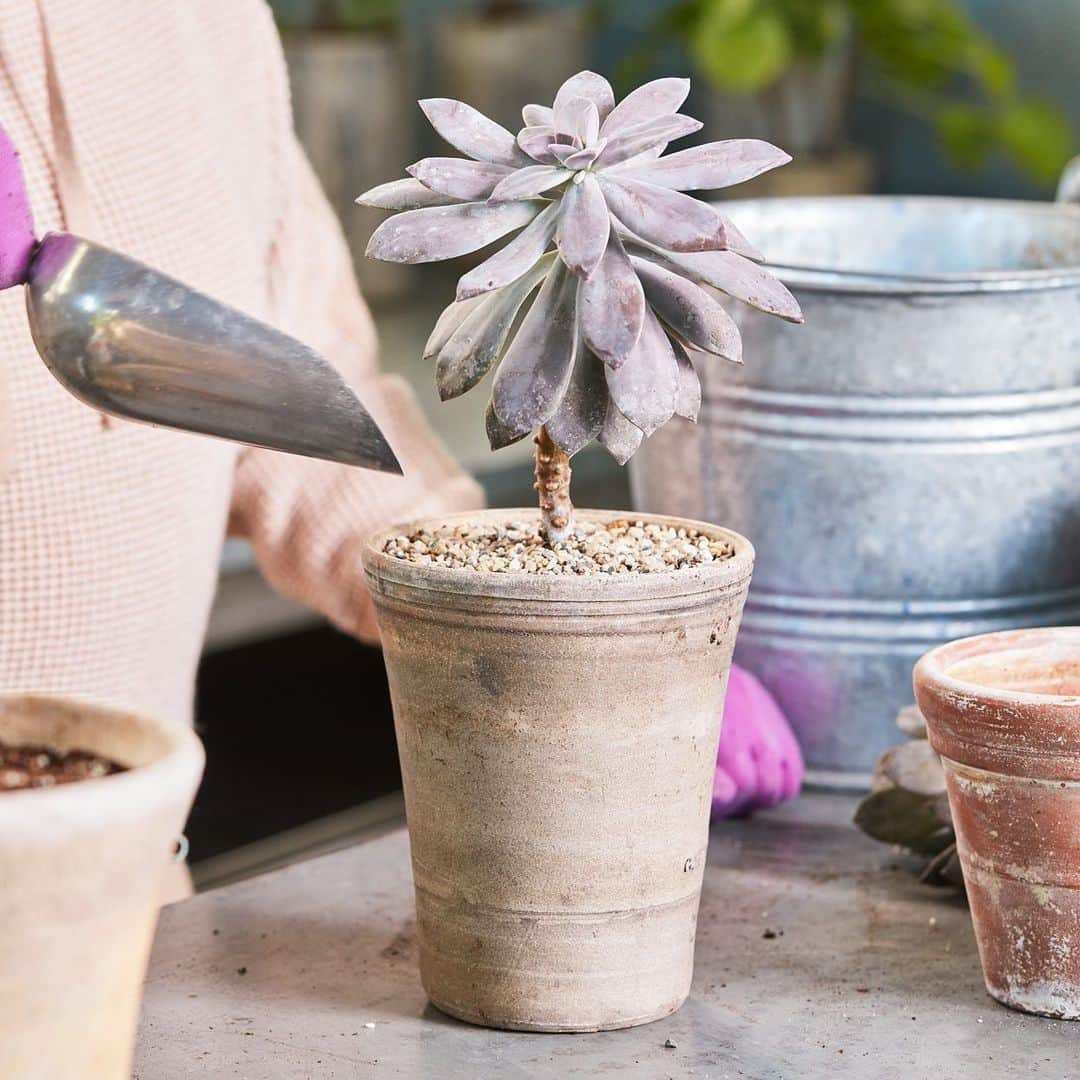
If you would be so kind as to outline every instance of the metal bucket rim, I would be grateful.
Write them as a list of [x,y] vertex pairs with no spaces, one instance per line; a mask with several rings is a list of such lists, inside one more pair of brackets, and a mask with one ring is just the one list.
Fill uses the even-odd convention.
[[[1016,270],[931,274],[904,274],[879,271],[847,270],[768,261],[766,265],[788,286],[804,291],[837,292],[892,296],[1016,292],[1080,287],[1080,265]],[[954,208],[962,204],[996,207],[1018,213],[1056,217],[1074,222],[1080,220],[1080,206],[1027,200],[942,196],[853,195],[849,196],[808,196],[725,200],[716,204],[737,221],[740,208],[800,205],[804,207],[878,204],[932,206]]]

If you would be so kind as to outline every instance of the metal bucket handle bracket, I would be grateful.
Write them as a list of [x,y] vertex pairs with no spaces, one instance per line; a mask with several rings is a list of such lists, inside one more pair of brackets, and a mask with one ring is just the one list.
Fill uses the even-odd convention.
[[1072,159],[1064,168],[1058,187],[1056,196],[1057,202],[1080,204],[1080,155]]

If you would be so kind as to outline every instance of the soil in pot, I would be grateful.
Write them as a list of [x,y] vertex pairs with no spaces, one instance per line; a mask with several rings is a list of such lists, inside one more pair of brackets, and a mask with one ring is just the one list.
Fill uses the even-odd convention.
[[552,547],[545,546],[538,522],[468,523],[429,526],[391,537],[382,548],[385,554],[412,563],[481,572],[587,576],[601,574],[649,573],[669,572],[732,558],[735,554],[734,544],[726,538],[709,536],[692,527],[681,527],[629,518],[603,522],[582,522],[574,536]]
[[76,750],[58,751],[41,746],[10,746],[0,743],[0,794],[30,788],[43,788],[102,777],[125,771],[125,767],[93,753]]

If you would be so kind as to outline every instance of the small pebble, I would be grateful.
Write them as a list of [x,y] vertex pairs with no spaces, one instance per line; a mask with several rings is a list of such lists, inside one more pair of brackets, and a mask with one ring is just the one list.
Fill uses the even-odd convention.
[[575,536],[549,549],[541,537],[539,523],[511,522],[503,525],[475,524],[444,525],[392,537],[384,546],[384,553],[402,561],[478,572],[576,576],[662,573],[704,565],[734,557],[734,546],[726,539],[712,537],[691,529],[629,519],[621,519],[605,523],[581,521]]
[[365,1022],[363,1026],[367,1029],[374,1029],[376,1025],[374,1022]]
[[672,1039],[668,1038],[664,1044],[664,1048],[669,1049],[676,1049],[677,1045]]

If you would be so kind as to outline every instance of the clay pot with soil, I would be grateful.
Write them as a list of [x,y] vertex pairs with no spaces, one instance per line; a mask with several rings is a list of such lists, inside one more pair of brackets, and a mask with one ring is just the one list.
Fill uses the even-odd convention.
[[159,908],[162,879],[187,816],[204,765],[201,745],[190,730],[111,710],[49,697],[0,696],[0,922],[5,936],[0,956],[0,1076],[31,1080],[92,1077],[96,1080],[128,1078],[144,973]]
[[741,181],[788,160],[777,148],[751,140],[708,144],[662,158],[666,143],[701,127],[678,111],[690,88],[685,79],[657,79],[616,104],[608,82],[584,71],[562,84],[551,107],[528,103],[517,136],[464,103],[433,98],[420,104],[439,134],[468,158],[433,158],[409,167],[411,177],[367,191],[360,202],[400,212],[383,223],[369,241],[368,255],[405,263],[467,255],[515,231],[517,236],[464,275],[426,345],[443,399],[463,394],[495,369],[486,426],[493,450],[534,435],[539,510],[501,510],[404,525],[371,538],[363,556],[382,634],[400,750],[416,888],[421,977],[432,1002],[455,1017],[493,1026],[523,1030],[586,1031],[642,1024],[678,1009],[689,990],[721,713],[732,650],[752,567],[752,545],[728,529],[675,518],[576,511],[570,496],[571,456],[595,438],[622,464],[649,434],[675,414],[694,417],[701,395],[686,345],[738,363],[739,331],[709,286],[796,322],[802,315],[787,290],[757,265],[752,247],[718,210],[681,192]]
[[1080,627],[1004,631],[961,640],[936,648],[924,656],[915,669],[915,693],[934,748],[942,755],[952,816],[987,989],[1000,1002],[1020,1010],[1066,1019],[1080,1019]]

